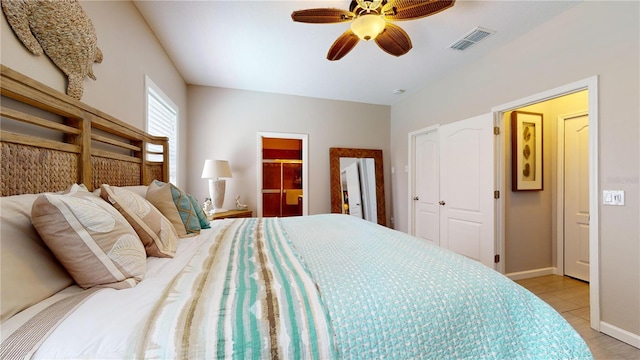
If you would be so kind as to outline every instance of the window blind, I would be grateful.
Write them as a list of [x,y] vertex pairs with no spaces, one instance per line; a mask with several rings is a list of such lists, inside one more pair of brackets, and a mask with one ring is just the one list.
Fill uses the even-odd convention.
[[[177,175],[177,157],[178,135],[178,109],[164,93],[160,90],[147,77],[147,132],[152,135],[157,136],[167,136],[169,143],[169,181],[176,185]],[[163,147],[156,145],[148,144],[147,151],[161,152]],[[153,161],[162,161],[162,155],[149,154],[146,160]]]

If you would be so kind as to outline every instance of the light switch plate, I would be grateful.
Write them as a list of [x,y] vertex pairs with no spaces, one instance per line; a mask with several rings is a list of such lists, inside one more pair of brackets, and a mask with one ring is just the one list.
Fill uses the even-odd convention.
[[619,190],[603,190],[603,205],[610,205],[623,206],[625,205],[624,192],[625,191]]

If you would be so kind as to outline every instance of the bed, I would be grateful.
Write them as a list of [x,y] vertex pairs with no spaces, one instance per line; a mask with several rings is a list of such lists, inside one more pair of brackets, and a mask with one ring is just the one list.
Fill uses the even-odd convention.
[[[167,183],[166,140],[145,133],[3,66],[2,71],[2,157],[0,266],[2,303],[0,358],[75,359],[147,358],[151,359],[272,358],[297,359],[428,358],[475,358],[588,359],[592,357],[584,341],[557,312],[525,289],[483,265],[400,232],[338,213],[286,218],[248,218],[219,220],[209,223],[198,214],[196,200]],[[73,221],[47,217],[57,210],[65,218],[96,221],[93,211],[64,211],[76,202],[96,207],[101,219],[115,219],[108,224],[123,223],[126,228],[107,252],[112,259],[105,277],[121,274],[109,280],[98,280],[87,267],[74,268],[70,265],[86,247],[99,252],[89,238],[95,233],[108,234],[99,241],[111,241],[117,231],[75,226]],[[157,229],[151,231],[128,212],[125,198],[140,199],[135,203],[156,215]],[[160,193],[178,194],[182,205],[192,203],[193,214],[176,219],[162,209],[180,206],[177,202],[159,203]],[[62,222],[77,231],[57,238],[63,242],[75,237],[83,245],[60,247],[50,239]],[[119,261],[129,255],[133,260]]]

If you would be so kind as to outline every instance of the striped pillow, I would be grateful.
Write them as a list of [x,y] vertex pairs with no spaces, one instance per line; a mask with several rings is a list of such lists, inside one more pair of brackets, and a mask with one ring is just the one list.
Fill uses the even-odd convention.
[[168,219],[157,209],[143,197],[133,192],[123,188],[111,186],[104,184],[101,187],[100,196],[115,207],[124,217],[134,229],[142,241],[145,247],[148,256],[159,257],[173,257],[176,251],[178,236],[176,230]]
[[134,230],[117,210],[102,199],[89,192],[84,188],[74,185],[67,194],[44,194],[39,196],[34,203],[31,212],[33,224],[43,240],[77,283],[84,288],[99,286],[121,289],[134,287],[146,274],[146,255],[144,247]]

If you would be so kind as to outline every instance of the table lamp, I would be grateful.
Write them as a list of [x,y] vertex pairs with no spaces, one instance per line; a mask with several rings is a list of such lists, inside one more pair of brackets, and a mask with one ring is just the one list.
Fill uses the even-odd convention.
[[223,212],[227,211],[222,208],[224,200],[226,180],[222,178],[231,178],[232,176],[228,161],[224,160],[215,160],[207,159],[205,161],[201,177],[209,180],[209,193],[213,206],[213,213]]

